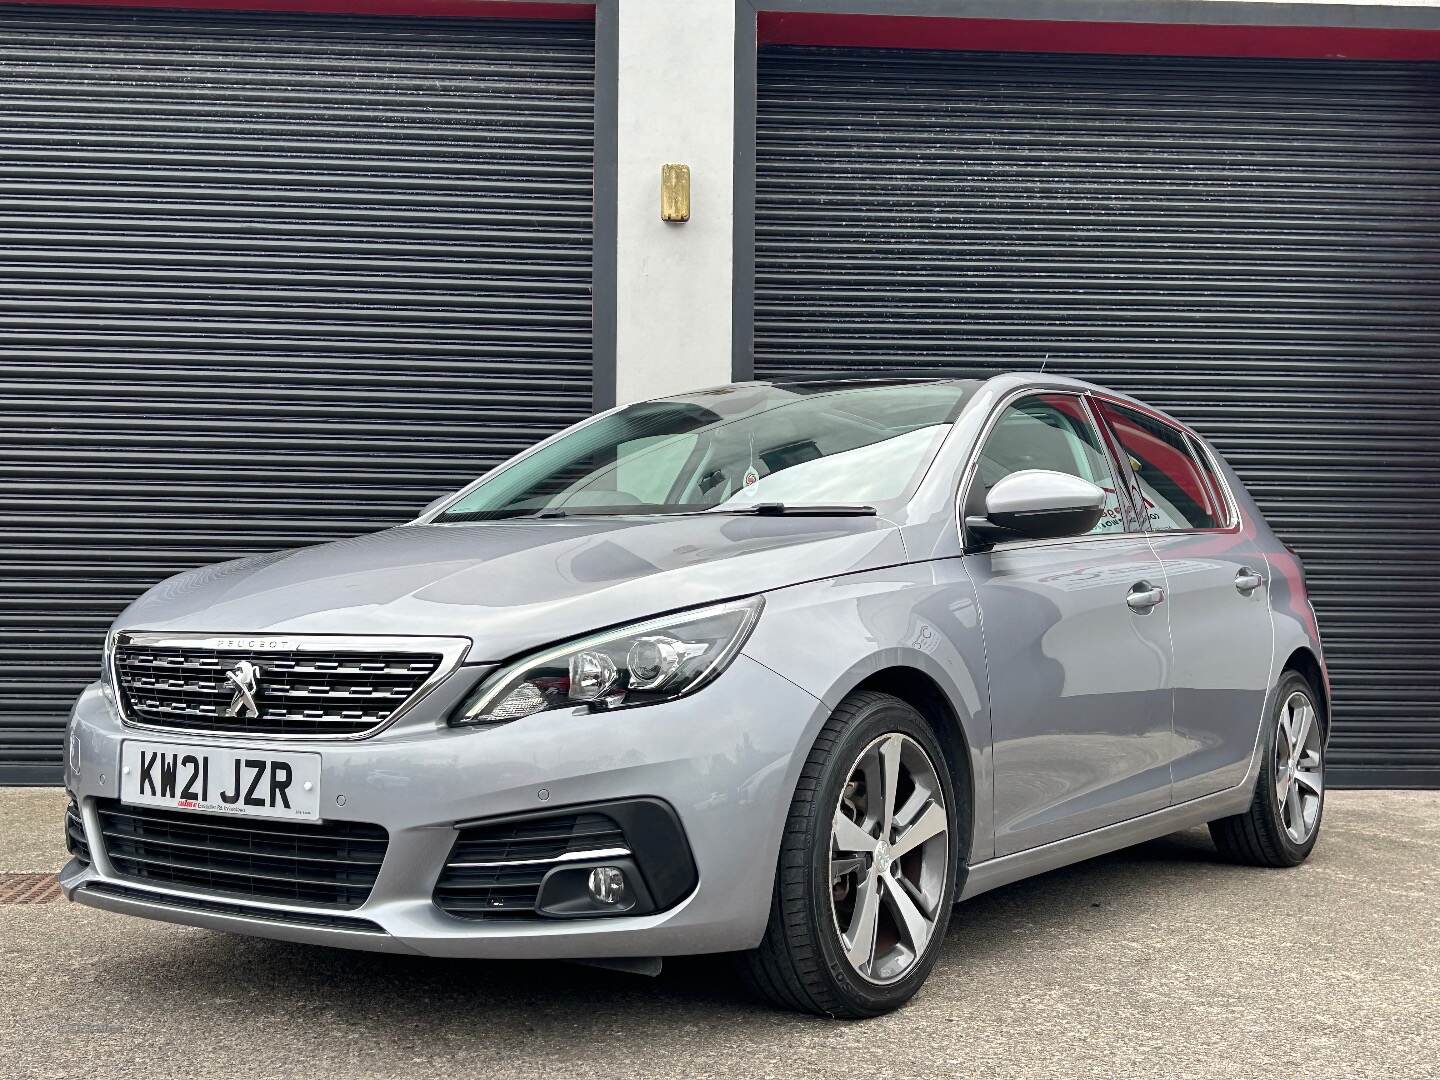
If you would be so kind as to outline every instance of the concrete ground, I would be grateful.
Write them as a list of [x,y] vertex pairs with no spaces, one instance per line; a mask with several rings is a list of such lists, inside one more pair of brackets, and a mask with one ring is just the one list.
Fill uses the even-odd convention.
[[[1205,831],[1189,832],[984,895],[958,909],[940,963],[919,997],[899,1014],[867,1022],[841,1023],[774,1012],[741,998],[723,963],[704,959],[672,964],[657,981],[553,963],[516,964],[399,959],[254,940],[133,919],[61,902],[0,908],[0,1077],[217,1077],[579,1077],[1129,1077],[1440,1077],[1440,792],[1336,792],[1329,797],[1321,841],[1307,865],[1279,873],[1219,863]],[[58,868],[62,796],[53,790],[0,790],[0,872]]]

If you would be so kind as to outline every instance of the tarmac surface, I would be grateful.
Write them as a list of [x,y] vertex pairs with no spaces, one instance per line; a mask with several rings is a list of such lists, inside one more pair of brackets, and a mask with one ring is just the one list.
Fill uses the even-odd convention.
[[[746,999],[719,958],[670,962],[658,980],[559,963],[492,963],[398,958],[248,939],[110,914],[64,902],[0,905],[0,1077],[131,1077],[149,1080],[237,1077],[615,1078],[887,1077],[1440,1077],[1440,792],[1331,792],[1316,852],[1304,866],[1286,872],[1241,868],[1219,862],[1205,830],[1191,831],[996,891],[960,906],[931,980],[908,1008],[878,1020],[844,1023],[776,1012]],[[0,789],[0,872],[53,871],[65,860],[59,831],[64,797],[55,789]]]

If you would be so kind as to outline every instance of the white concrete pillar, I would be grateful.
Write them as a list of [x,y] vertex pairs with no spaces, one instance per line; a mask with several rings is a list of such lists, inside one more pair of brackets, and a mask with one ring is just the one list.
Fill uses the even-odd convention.
[[[617,0],[618,30],[615,398],[619,403],[731,381],[731,355],[735,4],[732,0]],[[664,223],[660,217],[661,165],[682,162],[691,170],[691,219],[684,223]]]

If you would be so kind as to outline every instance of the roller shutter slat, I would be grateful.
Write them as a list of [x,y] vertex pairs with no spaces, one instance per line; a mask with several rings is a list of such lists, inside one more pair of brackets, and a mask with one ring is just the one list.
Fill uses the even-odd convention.
[[760,51],[757,120],[755,351],[757,376],[871,370],[915,364],[968,374],[1037,367],[1107,383],[1176,413],[1206,433],[1239,471],[1278,532],[1302,553],[1325,637],[1336,697],[1331,767],[1340,782],[1440,782],[1440,549],[1432,538],[1440,510],[1440,74],[1437,64],[1055,56],[775,47]]
[[154,582],[190,566],[360,533],[406,520],[427,501],[590,411],[594,25],[582,23],[24,7],[0,8],[0,400],[0,663],[10,675],[0,699],[0,781],[58,780],[64,715],[80,687],[95,676],[104,628],[127,602]]

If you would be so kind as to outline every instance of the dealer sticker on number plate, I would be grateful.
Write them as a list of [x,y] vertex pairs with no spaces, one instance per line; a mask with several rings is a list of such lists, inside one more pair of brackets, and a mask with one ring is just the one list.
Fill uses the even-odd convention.
[[122,744],[121,797],[122,803],[252,817],[318,820],[321,755],[313,753],[285,753],[127,740]]

